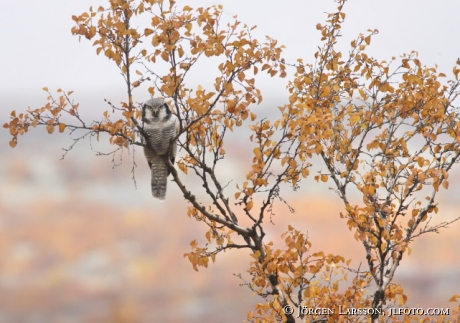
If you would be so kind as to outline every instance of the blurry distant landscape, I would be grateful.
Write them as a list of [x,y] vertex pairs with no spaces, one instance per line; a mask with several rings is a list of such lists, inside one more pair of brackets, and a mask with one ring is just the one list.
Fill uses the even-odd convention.
[[[8,147],[9,135],[2,127],[0,136],[0,323],[88,322],[242,322],[255,303],[263,301],[246,287],[239,287],[242,281],[232,275],[246,272],[250,259],[247,251],[239,250],[219,255],[215,263],[196,273],[183,254],[190,251],[189,243],[195,239],[203,244],[205,228],[187,217],[186,204],[174,183],[170,181],[166,202],[160,203],[150,196],[150,174],[140,149],[136,150],[136,188],[131,175],[132,155],[125,155],[121,166],[112,168],[111,157],[96,157],[87,140],[79,144],[61,161],[62,149],[71,144],[67,135],[49,135],[42,130],[34,130],[20,138],[15,150]],[[426,234],[414,242],[411,256],[405,255],[394,282],[402,284],[408,296],[408,306],[435,307],[454,307],[448,300],[454,293],[460,293],[459,237],[460,223],[456,223],[439,234]],[[354,238],[338,215],[342,209],[339,199],[327,187],[311,180],[303,182],[303,189],[293,192],[287,188],[285,197],[297,211],[293,214],[280,205],[268,231],[268,238],[277,242],[289,223],[308,233],[314,250],[343,255],[346,259],[353,258],[352,267],[357,268],[364,257],[363,248]],[[460,171],[451,175],[451,189],[441,192],[439,218],[443,220],[453,219],[459,210]],[[222,176],[231,178],[244,174],[245,151],[241,149],[242,135],[228,148],[230,171]],[[188,180],[193,189],[199,186]]]

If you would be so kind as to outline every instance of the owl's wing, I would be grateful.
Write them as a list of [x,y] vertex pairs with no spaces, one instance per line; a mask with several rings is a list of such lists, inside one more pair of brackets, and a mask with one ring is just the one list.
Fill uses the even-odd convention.
[[174,164],[177,151],[177,139],[173,141],[174,137],[178,134],[178,131],[179,121],[176,115],[173,114],[172,113],[167,127],[164,128],[162,133],[162,137],[168,144],[168,148],[170,144],[170,159],[173,164]]
[[[171,151],[171,158],[173,165],[177,152],[177,139],[173,141],[175,142],[170,143],[172,144]],[[174,126],[175,130],[174,137],[177,136],[177,135],[179,131],[179,120],[177,116],[176,115],[172,115],[174,116]]]

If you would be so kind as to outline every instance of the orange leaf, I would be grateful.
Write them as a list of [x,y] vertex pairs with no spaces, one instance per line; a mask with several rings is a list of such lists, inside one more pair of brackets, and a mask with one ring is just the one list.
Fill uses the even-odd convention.
[[54,127],[51,123],[49,126],[48,124],[46,128],[48,133],[51,134],[54,132]]
[[182,47],[182,46],[178,48],[179,56],[180,57],[182,57],[184,54],[185,53]]
[[267,69],[271,67],[270,66],[269,64],[264,64],[262,67],[262,71]]
[[365,39],[366,44],[369,45],[370,45],[371,40],[371,36],[367,36]]
[[90,28],[88,37],[91,38],[93,38],[96,34],[96,28],[95,26],[91,26]]
[[196,240],[192,240],[194,241],[191,241],[190,246],[194,249],[198,247],[198,244]]
[[449,300],[449,302],[455,302],[459,301],[456,299],[460,298],[460,294],[456,294],[452,296]]
[[425,159],[423,157],[419,157],[417,161],[419,166],[422,167],[423,167]]
[[13,149],[17,144],[17,140],[18,139],[14,138],[9,142],[9,144]]
[[399,300],[399,306],[401,306],[405,304],[407,300],[407,296],[404,294],[402,294]]
[[167,51],[163,51],[161,54],[162,59],[166,61],[167,63],[169,60],[169,53]]
[[446,189],[448,189],[449,185],[449,183],[446,179],[442,184],[442,186]]
[[66,127],[66,124],[60,123],[59,124],[59,132],[62,133],[63,133]]

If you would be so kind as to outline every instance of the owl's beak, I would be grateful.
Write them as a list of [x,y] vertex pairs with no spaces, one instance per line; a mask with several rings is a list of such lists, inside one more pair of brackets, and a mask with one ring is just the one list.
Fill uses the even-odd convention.
[[157,117],[159,112],[159,108],[160,107],[156,106],[152,108],[152,112],[155,117]]

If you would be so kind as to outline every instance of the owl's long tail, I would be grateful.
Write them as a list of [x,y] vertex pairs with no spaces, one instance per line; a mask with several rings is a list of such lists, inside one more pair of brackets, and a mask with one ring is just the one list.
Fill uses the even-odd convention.
[[165,162],[162,158],[157,158],[156,162],[151,163],[151,188],[153,197],[157,198],[161,200],[165,200],[167,188],[167,184],[168,170],[167,166]]

